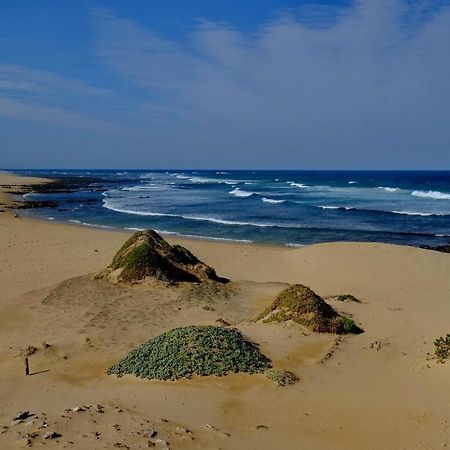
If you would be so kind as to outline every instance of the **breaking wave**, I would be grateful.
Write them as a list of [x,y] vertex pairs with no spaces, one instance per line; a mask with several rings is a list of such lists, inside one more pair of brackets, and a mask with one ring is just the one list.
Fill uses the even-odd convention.
[[263,202],[275,204],[283,203],[287,200],[278,200],[265,197],[262,197],[262,200]]
[[245,198],[254,195],[254,192],[243,191],[238,188],[236,188],[229,192],[229,194],[239,197]]
[[418,197],[425,198],[437,199],[442,200],[450,200],[450,193],[445,193],[438,191],[421,191],[415,190],[417,191],[413,191],[411,195]]
[[399,191],[402,189],[398,188],[379,186],[378,189],[382,189],[386,191],[387,192],[394,192]]

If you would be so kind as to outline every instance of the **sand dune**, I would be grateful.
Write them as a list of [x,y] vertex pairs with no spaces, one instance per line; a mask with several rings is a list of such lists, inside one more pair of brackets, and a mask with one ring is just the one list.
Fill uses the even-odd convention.
[[[8,426],[0,435],[0,449],[27,445],[26,433],[39,432],[30,445],[40,447],[42,443],[54,448],[148,448],[148,428],[157,431],[154,448],[164,448],[166,440],[172,449],[230,449],[439,449],[450,445],[450,364],[442,365],[427,359],[435,338],[450,332],[450,255],[421,249],[380,244],[340,243],[314,245],[299,249],[176,239],[167,240],[180,243],[233,282],[224,287],[181,285],[171,288],[146,283],[135,286],[114,285],[93,277],[108,264],[129,233],[94,229],[15,217],[9,212],[0,213],[0,399],[0,428]],[[171,382],[140,380],[129,376],[119,379],[104,374],[107,367],[140,343],[172,327],[194,324],[213,324],[220,316],[260,345],[261,351],[270,357],[275,366],[295,372],[301,380],[296,385],[280,388],[261,375],[236,374],[221,378],[211,377]],[[363,303],[330,302],[335,309],[363,325],[365,334],[339,337],[313,333],[295,324],[257,324],[251,320],[272,301],[279,291],[292,283],[306,284],[323,296],[351,292]],[[21,351],[31,345],[38,349],[29,359],[33,376],[24,377]],[[11,425],[12,417],[22,409],[38,415],[34,423]],[[1,173],[0,184],[30,182]],[[62,436],[43,441],[46,431],[56,431]],[[85,411],[63,411],[81,405]],[[50,344],[44,351],[43,342]]]

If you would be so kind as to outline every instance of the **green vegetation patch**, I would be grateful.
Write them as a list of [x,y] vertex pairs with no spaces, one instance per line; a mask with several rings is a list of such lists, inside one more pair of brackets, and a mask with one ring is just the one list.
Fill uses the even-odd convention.
[[351,333],[357,334],[364,332],[352,320],[339,314],[319,296],[309,288],[300,284],[296,284],[287,288],[280,293],[272,304],[257,317],[257,320],[261,320],[266,323],[271,322],[280,322],[290,320],[307,327],[315,332],[342,334]]
[[339,295],[333,298],[336,300],[344,302],[352,302],[361,303],[361,300],[360,300],[351,294],[350,294],[346,293],[348,294]]
[[129,251],[128,253],[116,262],[113,261],[113,268],[119,268],[122,264],[123,270],[121,273],[121,278],[125,280],[138,279],[142,279],[147,275],[148,267],[151,262],[151,248],[146,242]]
[[438,363],[444,364],[450,357],[450,334],[447,334],[445,338],[444,337],[440,337],[434,341],[435,348],[435,356]]
[[118,251],[110,265],[96,277],[107,277],[112,273],[117,271],[114,275],[118,281],[124,281],[134,283],[138,283],[149,277],[166,283],[187,282],[203,282],[208,281],[227,282],[228,280],[217,276],[214,269],[200,261],[187,249],[179,245],[172,246],[153,230],[145,230],[133,234]]
[[173,380],[183,378],[189,378],[194,374],[202,376],[214,375],[221,376],[231,373],[243,372],[250,373],[257,373],[262,372],[270,367],[270,360],[260,352],[256,345],[248,340],[236,329],[213,326],[190,326],[171,330],[152,339],[130,352],[127,356],[108,369],[107,373],[122,376],[126,374],[133,374],[141,378],[165,380]]
[[279,386],[286,386],[294,384],[299,381],[299,378],[292,372],[284,370],[276,369],[268,369],[265,373],[268,379],[274,382]]

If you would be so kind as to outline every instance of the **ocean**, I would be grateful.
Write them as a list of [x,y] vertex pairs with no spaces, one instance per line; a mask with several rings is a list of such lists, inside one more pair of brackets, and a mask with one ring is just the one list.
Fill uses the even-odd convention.
[[28,214],[48,219],[93,226],[136,230],[151,228],[161,233],[218,240],[302,246],[315,243],[337,241],[364,241],[423,246],[443,245],[450,241],[450,171],[265,171],[201,170],[169,171],[153,170],[21,170],[21,174],[48,177],[100,177],[100,182],[70,193],[27,194],[28,200],[57,200],[58,207],[27,210]]

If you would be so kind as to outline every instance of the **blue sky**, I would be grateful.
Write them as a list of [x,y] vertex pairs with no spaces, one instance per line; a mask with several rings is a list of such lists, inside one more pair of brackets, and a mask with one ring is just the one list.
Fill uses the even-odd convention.
[[450,168],[450,1],[426,0],[295,1],[291,0],[217,1],[156,0],[95,2],[89,1],[26,1],[2,3],[0,19],[0,167],[95,168],[168,168],[403,169]]

